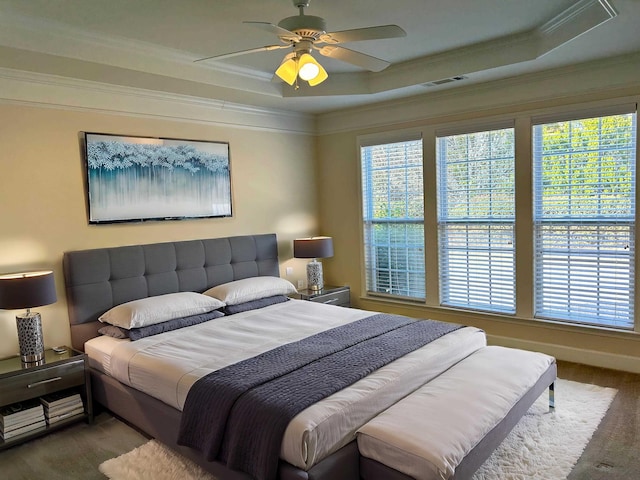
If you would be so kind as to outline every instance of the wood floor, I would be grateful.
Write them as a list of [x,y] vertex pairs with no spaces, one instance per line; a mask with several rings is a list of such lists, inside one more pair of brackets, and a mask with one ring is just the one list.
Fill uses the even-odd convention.
[[[77,424],[65,430],[0,453],[0,479],[15,480],[29,480],[45,478],[51,480],[104,480],[104,476],[98,471],[98,465],[105,460],[126,452],[142,444],[147,440],[143,435],[103,412],[93,425]],[[568,479],[573,480],[640,480],[640,375],[603,369],[565,362],[558,362],[558,376],[565,379],[611,387],[619,390],[610,408]]]
[[[590,383],[618,389],[618,393],[614,399],[611,406],[574,469],[569,476],[568,480],[633,480],[640,479],[640,375],[558,361],[558,377],[585,383]],[[569,436],[566,441],[572,441]]]
[[145,443],[148,438],[105,412],[97,416],[94,424],[78,423],[58,432],[0,452],[0,480],[103,480],[107,478],[99,472],[98,466],[106,460],[127,452]]

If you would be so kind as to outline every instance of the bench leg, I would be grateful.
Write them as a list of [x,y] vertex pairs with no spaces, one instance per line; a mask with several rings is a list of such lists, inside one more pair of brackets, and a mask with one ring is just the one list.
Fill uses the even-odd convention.
[[552,412],[555,410],[555,399],[554,394],[555,382],[554,382],[549,385],[549,411]]

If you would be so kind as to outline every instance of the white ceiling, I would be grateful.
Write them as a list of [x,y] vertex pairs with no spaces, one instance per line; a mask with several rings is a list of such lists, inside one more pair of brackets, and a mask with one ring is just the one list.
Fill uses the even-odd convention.
[[[274,35],[241,22],[262,21],[277,24],[282,18],[299,14],[290,0],[0,0],[0,67],[207,98],[260,107],[316,113],[520,75],[640,51],[640,0],[312,0],[305,13],[325,18],[329,32],[385,24],[397,24],[407,32],[407,37],[351,43],[345,47],[390,61],[392,65],[380,72],[369,72],[331,58],[315,55],[329,73],[329,79],[318,87],[297,89],[274,79],[272,74],[288,51],[258,52],[223,60],[194,63],[199,58],[280,43]],[[425,83],[462,75],[466,79],[430,88]]]

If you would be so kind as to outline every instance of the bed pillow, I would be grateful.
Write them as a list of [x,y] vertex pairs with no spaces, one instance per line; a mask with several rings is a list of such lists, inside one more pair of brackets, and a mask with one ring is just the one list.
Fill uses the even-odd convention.
[[181,292],[145,298],[125,303],[114,307],[99,317],[100,322],[106,323],[127,329],[138,328],[163,322],[177,318],[204,313],[224,307],[224,303],[212,297],[193,292]]
[[112,325],[108,325],[108,324],[98,329],[98,333],[102,335],[107,336],[118,339],[129,339],[129,330],[119,327]]
[[160,323],[132,329],[129,332],[129,338],[133,341],[150,336],[159,334],[206,322],[210,320],[224,316],[223,312],[216,310],[205,313],[175,319]]
[[292,283],[279,277],[265,276],[253,277],[230,282],[216,286],[204,292],[205,295],[213,297],[223,302],[227,305],[234,305],[276,295],[286,295],[298,292]]
[[281,295],[276,295],[274,296],[266,297],[238,304],[230,305],[225,306],[223,310],[226,315],[230,315],[256,309],[264,308],[264,307],[279,303],[285,302],[290,300],[287,296]]
[[112,325],[106,325],[97,330],[100,334],[120,339],[124,339],[128,338],[133,341],[143,338],[183,328],[189,326],[196,325],[217,318],[224,316],[223,312],[215,310],[206,313],[173,319],[168,321],[129,330]]

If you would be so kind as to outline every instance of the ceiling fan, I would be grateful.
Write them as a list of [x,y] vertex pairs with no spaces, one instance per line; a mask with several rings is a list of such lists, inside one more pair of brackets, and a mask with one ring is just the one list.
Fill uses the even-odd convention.
[[326,23],[323,18],[304,14],[304,8],[309,6],[310,0],[293,0],[293,5],[299,9],[299,15],[285,18],[276,25],[268,22],[242,22],[275,34],[283,44],[265,46],[199,59],[195,61],[218,60],[256,52],[284,49],[293,49],[285,57],[275,73],[279,78],[298,89],[298,78],[308,82],[310,86],[318,85],[328,78],[327,72],[311,54],[312,49],[324,56],[337,59],[371,71],[378,72],[389,66],[390,62],[337,45],[339,44],[360,41],[404,37],[407,33],[397,25],[383,25],[332,32],[326,32]]

